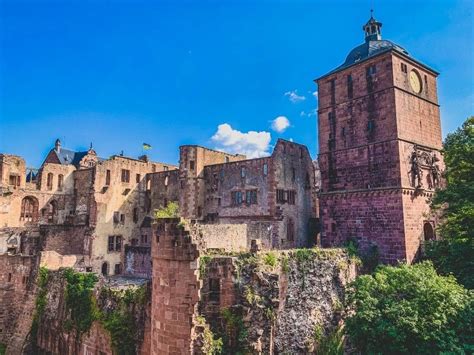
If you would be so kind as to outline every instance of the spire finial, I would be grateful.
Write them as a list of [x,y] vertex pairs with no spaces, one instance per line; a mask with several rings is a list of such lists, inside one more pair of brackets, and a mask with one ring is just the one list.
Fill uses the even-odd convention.
[[373,18],[373,12],[374,12],[373,8],[370,9],[371,19]]

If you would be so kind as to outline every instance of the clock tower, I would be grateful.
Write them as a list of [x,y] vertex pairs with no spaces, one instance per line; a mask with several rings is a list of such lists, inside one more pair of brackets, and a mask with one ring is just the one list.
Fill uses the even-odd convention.
[[351,240],[357,242],[362,251],[377,250],[382,261],[392,263],[399,261],[412,262],[417,256],[423,241],[434,238],[435,219],[429,215],[429,201],[435,190],[441,183],[442,157],[440,153],[442,141],[436,82],[437,72],[413,57],[402,47],[388,40],[382,39],[381,30],[383,24],[372,17],[363,27],[365,42],[350,51],[344,63],[317,80],[319,98],[318,121],[319,143],[319,163],[321,171],[320,209],[322,224],[321,238],[323,246],[341,245]]

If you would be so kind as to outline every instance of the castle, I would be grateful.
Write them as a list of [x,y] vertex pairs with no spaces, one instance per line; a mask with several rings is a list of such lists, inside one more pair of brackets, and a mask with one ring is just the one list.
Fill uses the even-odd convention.
[[[58,139],[38,170],[27,169],[23,157],[0,153],[0,292],[0,341],[19,354],[29,330],[27,316],[34,309],[35,276],[40,265],[53,270],[69,267],[81,272],[94,272],[106,279],[127,277],[153,281],[142,354],[153,354],[197,352],[202,326],[197,320],[201,314],[209,321],[204,327],[219,327],[222,317],[219,310],[226,307],[237,308],[242,301],[242,288],[236,286],[237,263],[235,253],[254,253],[274,251],[291,262],[291,250],[316,246],[337,247],[353,241],[363,253],[377,250],[383,262],[415,261],[425,240],[434,238],[435,218],[429,214],[429,199],[442,182],[441,130],[436,84],[437,72],[410,56],[405,49],[381,37],[381,23],[372,17],[363,27],[365,42],[352,50],[343,64],[316,80],[319,94],[318,123],[319,147],[318,161],[313,161],[305,145],[278,139],[271,156],[252,159],[195,145],[180,146],[178,165],[150,161],[146,155],[137,158],[115,155],[106,159],[99,157],[93,148],[80,152],[65,149]],[[287,301],[298,293],[297,280],[282,274],[271,274],[272,309],[279,312],[276,323],[249,333],[254,349],[270,353],[288,345],[288,331],[282,320],[295,312],[295,304]],[[328,279],[314,273],[311,280],[318,288],[306,295],[308,304],[318,304],[315,298],[319,293],[328,299],[339,298],[341,285],[350,279],[350,263],[343,254],[330,252],[347,271],[344,278],[338,270]],[[39,342],[44,352],[57,353],[65,340],[54,340],[58,329],[42,327]],[[313,310],[299,309],[301,333],[293,350],[302,349],[304,341],[301,336],[317,323],[317,311],[306,317],[305,313]],[[183,227],[176,218],[156,221],[154,212],[177,202]],[[85,353],[111,353],[110,348],[89,334],[83,345]],[[321,274],[337,266],[327,258],[312,265],[311,270]],[[268,284],[257,282],[247,269],[245,282],[264,289]],[[222,253],[205,266],[200,258],[207,253]],[[261,324],[262,315],[250,312]],[[327,313],[323,322],[335,322]],[[321,278],[330,283],[320,286]]]

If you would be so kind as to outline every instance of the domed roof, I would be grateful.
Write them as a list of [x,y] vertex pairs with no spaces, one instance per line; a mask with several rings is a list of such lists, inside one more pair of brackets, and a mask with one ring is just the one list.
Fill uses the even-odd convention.
[[402,47],[388,40],[369,40],[364,43],[352,49],[346,58],[345,62],[340,66],[336,70],[349,66],[360,61],[362,61],[383,52],[391,50],[395,50],[409,57],[409,53]]

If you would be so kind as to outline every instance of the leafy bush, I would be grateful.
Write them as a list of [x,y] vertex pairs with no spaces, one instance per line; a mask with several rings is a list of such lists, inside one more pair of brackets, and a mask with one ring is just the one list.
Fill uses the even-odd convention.
[[178,218],[179,216],[179,206],[177,202],[169,202],[166,206],[159,209],[155,211],[155,217],[158,218]]
[[269,266],[273,268],[277,265],[278,261],[278,259],[275,253],[273,252],[269,252],[265,254],[263,260],[265,265]]
[[474,350],[473,344],[474,294],[457,283],[453,276],[446,277],[438,275],[430,262],[424,262],[413,266],[401,265],[396,267],[388,266],[379,266],[373,275],[359,276],[350,286],[347,294],[348,306],[355,311],[346,321],[346,329],[353,344],[364,354],[378,353],[385,354],[394,354],[407,353],[411,354],[462,353]]
[[64,269],[64,276],[67,282],[66,286],[65,295],[66,307],[69,313],[70,321],[66,326],[69,328],[73,328],[80,334],[88,330],[91,326],[94,320],[98,319],[99,316],[97,307],[93,295],[93,291],[95,284],[98,280],[97,274],[91,273],[83,273],[77,272],[70,268]]
[[344,331],[342,327],[338,327],[328,334],[326,335],[323,328],[319,325],[316,325],[314,331],[313,338],[315,345],[315,354],[330,355],[344,355]]
[[442,274],[454,274],[461,284],[470,289],[474,289],[474,163],[474,115],[464,122],[463,126],[453,133],[448,135],[445,141],[443,150],[446,167],[444,175],[448,186],[444,189],[437,191],[433,200],[432,207],[442,211],[442,222],[438,230],[441,240],[428,242],[426,246],[426,257],[432,260],[437,270]]

